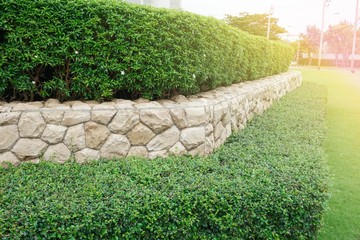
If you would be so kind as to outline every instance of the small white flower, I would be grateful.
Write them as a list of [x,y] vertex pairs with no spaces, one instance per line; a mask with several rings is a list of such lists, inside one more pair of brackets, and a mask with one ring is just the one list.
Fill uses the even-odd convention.
[[79,54],[79,52],[77,51],[75,51],[75,54]]
[[38,58],[38,56],[36,55],[33,57]]
[[125,75],[125,71],[121,71],[121,75]]
[[32,83],[34,86],[36,82],[34,81],[32,81]]
[[195,80],[196,76],[196,75],[194,74],[192,75]]
[[204,54],[204,57],[206,57],[206,54]]

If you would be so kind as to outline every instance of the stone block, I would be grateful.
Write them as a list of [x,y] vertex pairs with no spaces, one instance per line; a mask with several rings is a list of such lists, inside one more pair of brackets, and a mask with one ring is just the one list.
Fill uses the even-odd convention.
[[147,148],[149,152],[158,151],[167,150],[171,148],[175,143],[179,141],[180,133],[180,131],[174,126],[169,129],[165,131],[158,135],[147,144]]
[[66,135],[65,134],[64,142],[66,145],[70,150],[70,151],[75,152],[84,149],[86,145],[85,138],[85,132],[83,123],[78,125],[74,126],[68,128]]
[[129,132],[130,130],[140,122],[140,118],[138,113],[136,111],[132,110],[118,110],[117,114],[115,116],[112,120],[108,127],[111,132],[119,134],[125,134]]
[[99,150],[103,144],[107,139],[107,138],[110,134],[110,132],[106,126],[98,124],[94,122],[89,122],[85,123],[85,131],[86,147]]
[[12,153],[16,155],[19,160],[24,161],[35,159],[41,156],[45,151],[48,146],[45,142],[39,139],[38,139],[21,138],[15,145],[12,149]]
[[188,151],[189,151],[199,146],[200,145],[205,143],[205,128],[203,127],[195,127],[193,128],[187,128],[182,130],[181,133],[180,137],[180,141]]
[[17,112],[6,112],[4,113],[0,113],[0,126],[9,125],[17,125],[18,122],[20,117],[21,113]]
[[19,125],[19,132],[21,137],[28,138],[36,138],[40,137],[44,130],[46,126],[46,124],[41,115],[40,112],[24,112],[21,116],[19,122],[18,127]]
[[11,149],[11,148],[16,142],[19,138],[18,127],[15,125],[9,125],[7,126],[0,126],[0,135],[1,133],[0,142],[0,152],[3,152]]
[[150,142],[156,135],[152,130],[143,124],[141,123],[138,124],[125,135],[127,136],[131,144],[137,146],[141,145],[143,146]]
[[69,160],[71,156],[71,151],[62,143],[58,143],[60,144],[49,146],[45,153],[44,154],[43,158],[48,161],[52,161],[56,162],[63,163],[68,160]]
[[130,149],[131,145],[129,141],[126,136],[117,134],[111,134],[100,150],[101,157],[108,158],[116,158],[125,157]]
[[65,133],[67,129],[67,127],[56,125],[48,124],[45,129],[42,135],[41,139],[50,144],[56,144],[62,142],[64,138]]

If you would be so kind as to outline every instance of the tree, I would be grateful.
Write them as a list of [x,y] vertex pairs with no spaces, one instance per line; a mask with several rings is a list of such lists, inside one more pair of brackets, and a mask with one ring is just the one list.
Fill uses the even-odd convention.
[[[236,16],[226,15],[225,19],[226,23],[232,26],[240,29],[254,35],[266,37],[268,28],[268,14],[251,14],[243,12]],[[284,33],[288,32],[285,29],[277,25],[278,19],[271,17],[270,20],[270,39],[275,40],[279,40],[278,34]]]
[[[336,62],[336,66],[340,65],[345,66],[350,63],[349,62],[349,57],[352,51],[353,31],[353,26],[347,22],[343,21],[336,25],[330,25],[328,30],[325,34],[325,40],[327,43],[329,47],[329,51],[335,54]],[[341,61],[339,58],[340,54],[342,57]]]
[[317,52],[319,48],[320,38],[320,30],[314,25],[310,26],[309,24],[306,29],[306,33],[300,34],[300,43],[302,50],[304,50],[308,55],[308,64],[311,65],[312,63],[312,59],[313,55]]

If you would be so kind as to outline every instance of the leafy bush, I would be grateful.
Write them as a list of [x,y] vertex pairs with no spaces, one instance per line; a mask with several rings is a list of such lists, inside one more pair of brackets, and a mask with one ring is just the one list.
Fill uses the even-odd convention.
[[73,0],[69,1],[51,0],[0,0],[0,52],[0,99],[11,100],[31,100],[57,98],[61,100],[74,99],[109,99],[115,97],[130,98],[143,97],[150,98],[167,97],[177,93],[190,94],[198,91],[245,80],[249,80],[279,73],[287,70],[292,56],[291,48],[284,44],[249,35],[235,29],[216,19],[179,11],[160,9],[130,4],[121,1],[109,0]]
[[46,162],[37,165],[23,164],[18,168],[0,169],[0,238],[7,239],[122,239],[315,239],[328,196],[328,179],[322,147],[325,127],[324,114],[324,89],[316,85],[306,84],[299,89],[285,97],[261,117],[255,118],[245,130],[232,136],[222,148],[208,158],[190,157],[174,157],[149,161],[144,159],[134,158],[121,161],[99,161],[83,165],[68,163],[62,165]]

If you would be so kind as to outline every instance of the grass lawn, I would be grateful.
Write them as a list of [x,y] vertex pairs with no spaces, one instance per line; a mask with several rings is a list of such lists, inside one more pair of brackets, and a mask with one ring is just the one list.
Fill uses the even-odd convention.
[[331,68],[326,68],[319,71],[313,68],[301,69],[305,81],[313,82],[324,85],[328,88],[327,118],[328,129],[325,144],[325,150],[328,156],[328,160],[333,178],[333,186],[332,197],[329,202],[330,209],[325,216],[325,226],[322,230],[319,236],[319,240],[342,239],[351,240],[360,239],[360,73],[353,74],[346,70],[342,70]]

